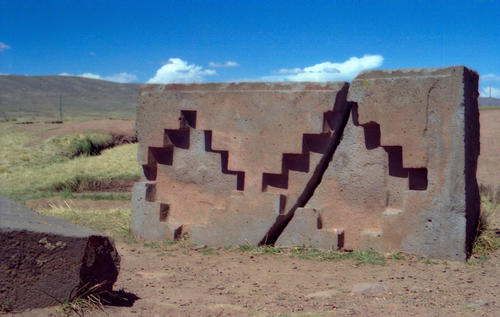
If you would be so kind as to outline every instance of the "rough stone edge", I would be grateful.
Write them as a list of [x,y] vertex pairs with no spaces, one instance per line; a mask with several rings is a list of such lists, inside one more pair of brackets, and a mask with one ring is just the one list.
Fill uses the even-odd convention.
[[480,200],[479,187],[477,181],[477,169],[478,157],[480,153],[480,124],[479,120],[478,91],[478,87],[479,75],[475,72],[463,66],[464,109],[465,141],[465,167],[465,172],[466,225],[466,237],[465,246],[468,258],[471,254],[474,240],[476,236],[480,213]]

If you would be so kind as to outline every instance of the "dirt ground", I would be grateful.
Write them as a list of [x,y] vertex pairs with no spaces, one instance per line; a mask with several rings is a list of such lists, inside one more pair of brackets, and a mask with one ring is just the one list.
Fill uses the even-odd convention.
[[500,158],[500,110],[482,110],[480,113],[480,134],[481,144],[477,175],[478,183],[487,184],[500,184],[500,169],[498,165]]
[[[122,289],[139,297],[131,307],[118,307],[106,306],[104,311],[87,312],[85,316],[256,316],[294,315],[299,316],[487,316],[500,316],[499,296],[500,292],[500,254],[493,254],[489,260],[466,264],[457,262],[433,261],[427,262],[407,255],[403,260],[389,259],[384,266],[369,264],[357,265],[353,260],[338,260],[327,262],[306,259],[292,258],[288,255],[253,254],[234,250],[194,249],[172,245],[160,250],[138,244],[130,245],[118,242],[117,246],[122,259],[120,275],[114,289]],[[24,312],[14,316],[57,316],[56,306]]]

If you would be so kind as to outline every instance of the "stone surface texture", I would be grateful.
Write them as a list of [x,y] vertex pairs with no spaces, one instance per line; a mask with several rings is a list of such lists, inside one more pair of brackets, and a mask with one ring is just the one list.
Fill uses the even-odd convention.
[[296,246],[313,247],[330,250],[334,250],[343,246],[343,232],[340,232],[335,229],[323,229],[322,217],[318,211],[314,209],[300,208],[296,210],[296,211],[292,219],[281,234],[276,242],[276,246],[281,247],[292,247]]
[[2,243],[0,245],[0,299],[14,310],[55,305],[69,299],[80,290],[103,283],[96,291],[111,289],[118,276],[120,259],[112,242],[106,237],[89,229],[73,225],[59,219],[40,215],[25,207],[6,198],[0,197],[0,234]]
[[223,246],[237,244],[257,244],[267,240],[273,226],[297,207],[314,188],[310,183],[317,178],[327,161],[348,113],[346,100],[348,83],[243,83],[239,84],[204,84],[156,86],[142,89],[137,114],[137,128],[139,143],[138,159],[144,170],[144,182],[134,188],[133,231],[141,237],[149,239],[173,238],[172,227],[180,235],[187,232],[194,243]]
[[244,244],[275,244],[281,246],[309,246],[329,249],[346,248],[372,248],[383,251],[406,251],[434,257],[464,260],[470,250],[479,214],[479,196],[476,178],[477,158],[479,154],[479,116],[477,102],[477,74],[463,66],[435,69],[413,69],[389,71],[372,71],[360,74],[350,86],[346,83],[246,83],[170,85],[148,87],[141,91],[137,115],[137,128],[139,143],[138,159],[144,170],[144,180],[134,188],[132,221],[134,233],[146,239],[177,239],[188,233],[193,243],[216,246]]
[[[360,232],[359,247],[364,248],[371,247],[379,250],[390,251],[402,250],[433,257],[464,260],[470,248],[479,213],[479,196],[476,178],[477,160],[479,153],[479,115],[477,101],[478,74],[463,67],[450,67],[439,69],[414,69],[390,71],[374,71],[361,74],[353,82],[349,90],[349,101],[355,102],[351,119],[353,129],[363,130],[364,139],[357,140],[357,144],[364,144],[368,151],[385,151],[387,160],[384,183],[371,192],[386,200],[373,204],[369,212],[374,218],[371,225],[361,227],[351,234],[346,227],[346,240]],[[346,176],[340,168],[331,170],[335,180],[338,175],[351,177],[363,174],[365,183],[376,181],[371,173],[364,174],[363,168],[354,167]],[[334,211],[330,214],[324,213],[326,219],[336,216]],[[348,221],[357,222],[353,212]],[[359,199],[364,196],[361,189]]]

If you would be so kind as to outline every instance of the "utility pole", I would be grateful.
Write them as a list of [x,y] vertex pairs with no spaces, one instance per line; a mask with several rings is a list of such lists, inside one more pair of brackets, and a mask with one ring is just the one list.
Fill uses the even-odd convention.
[[62,95],[59,95],[59,120],[62,124],[63,121],[62,112]]

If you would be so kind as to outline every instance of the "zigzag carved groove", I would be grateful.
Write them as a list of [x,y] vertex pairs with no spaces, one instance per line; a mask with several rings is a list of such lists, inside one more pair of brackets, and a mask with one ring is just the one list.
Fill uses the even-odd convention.
[[402,146],[396,145],[381,145],[381,136],[380,125],[375,122],[370,122],[360,125],[358,119],[358,107],[356,103],[352,107],[352,113],[354,125],[363,127],[365,138],[365,145],[368,150],[374,149],[381,146],[387,153],[388,157],[388,169],[389,175],[396,177],[408,178],[409,190],[426,190],[428,185],[427,168],[424,167],[420,168],[405,168],[403,165],[403,151]]
[[[191,129],[196,129],[196,111],[188,111],[182,110],[179,119],[179,129],[164,129],[164,147],[149,147],[148,158],[148,164],[142,168],[147,179],[151,181],[156,180],[157,172],[157,164],[169,165],[173,165],[173,154],[175,148],[189,149],[190,145],[190,133]],[[219,153],[221,162],[221,172],[224,174],[236,175],[237,179],[236,190],[244,190],[244,179],[245,173],[242,171],[233,171],[228,169],[228,163],[229,155],[228,151],[212,149],[212,131],[204,131],[205,143],[205,152]]]
[[237,190],[244,191],[244,181],[245,173],[242,171],[233,171],[228,169],[228,163],[229,155],[228,151],[214,150],[212,148],[212,131],[207,130],[204,131],[205,141],[205,151],[210,152],[216,153],[220,154],[221,160],[221,169],[222,173],[226,174],[235,175],[237,176]]
[[282,168],[280,174],[268,173],[263,173],[262,182],[262,191],[266,191],[268,186],[270,186],[284,189],[288,189],[289,179],[289,170],[308,173],[310,169],[310,152],[325,154],[328,150],[329,142],[331,142],[331,132],[334,126],[334,116],[333,111],[324,112],[324,132],[315,134],[303,134],[302,143],[302,153],[286,153],[282,155]]

